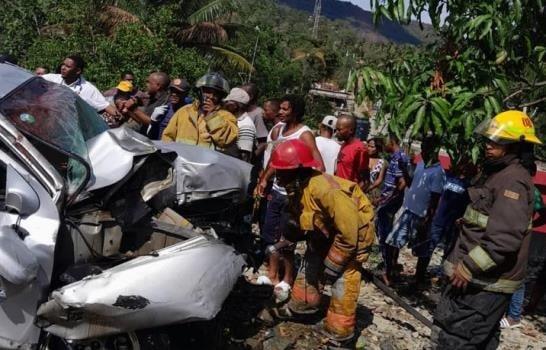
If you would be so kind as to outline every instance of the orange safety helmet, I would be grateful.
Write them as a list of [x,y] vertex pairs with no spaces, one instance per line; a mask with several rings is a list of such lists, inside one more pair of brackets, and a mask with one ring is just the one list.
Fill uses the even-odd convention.
[[314,158],[310,149],[305,143],[298,139],[294,140],[288,140],[281,143],[275,148],[272,154],[270,165],[273,169],[282,170],[305,168],[320,168],[320,163]]

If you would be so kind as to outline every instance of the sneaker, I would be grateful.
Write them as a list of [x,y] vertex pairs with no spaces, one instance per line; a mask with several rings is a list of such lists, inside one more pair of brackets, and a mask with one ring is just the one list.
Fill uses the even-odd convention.
[[283,303],[289,299],[291,292],[291,288],[289,284],[284,281],[279,282],[276,286],[275,284],[274,290],[275,300],[277,304]]
[[272,281],[266,276],[264,275],[262,275],[257,278],[256,283],[258,285],[273,285]]
[[511,318],[507,316],[504,316],[500,321],[500,327],[501,329],[518,328],[522,326],[521,322],[520,321],[516,321]]

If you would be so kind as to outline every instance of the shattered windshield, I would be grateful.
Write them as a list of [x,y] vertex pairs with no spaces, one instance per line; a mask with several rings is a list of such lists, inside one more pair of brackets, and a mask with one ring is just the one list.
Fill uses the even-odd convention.
[[[12,94],[0,101],[0,111],[20,130],[61,151],[56,154],[43,154],[65,177],[68,185],[68,193],[72,194],[84,184],[87,174],[86,166],[89,166],[88,152],[86,144],[87,140],[107,130],[107,125],[99,115],[86,103],[69,89],[54,83],[48,82],[40,78],[36,78],[21,86]],[[63,160],[62,153],[66,156]]]

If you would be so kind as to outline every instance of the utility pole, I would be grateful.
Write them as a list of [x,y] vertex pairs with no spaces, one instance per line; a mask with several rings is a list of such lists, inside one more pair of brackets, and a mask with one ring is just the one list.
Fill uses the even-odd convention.
[[252,73],[255,61],[255,59],[258,47],[259,38],[260,30],[259,26],[256,26],[255,29],[257,33],[255,45],[254,47],[252,59],[251,66],[248,77],[247,83],[250,83],[252,77]]
[[316,0],[315,3],[313,18],[314,18],[314,23],[313,27],[312,36],[315,39],[319,38],[318,37],[318,33],[320,16],[321,12],[321,0]]

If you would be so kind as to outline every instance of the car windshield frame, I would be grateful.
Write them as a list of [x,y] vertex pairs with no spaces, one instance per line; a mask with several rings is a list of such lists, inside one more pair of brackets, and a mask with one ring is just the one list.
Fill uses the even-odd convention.
[[39,77],[33,77],[0,99],[0,112],[20,131],[39,143],[50,147],[68,158],[65,164],[60,165],[46,157],[58,169],[60,173],[64,173],[69,201],[75,198],[85,188],[91,177],[91,168],[86,141],[108,130],[108,126],[95,110],[70,89]]

